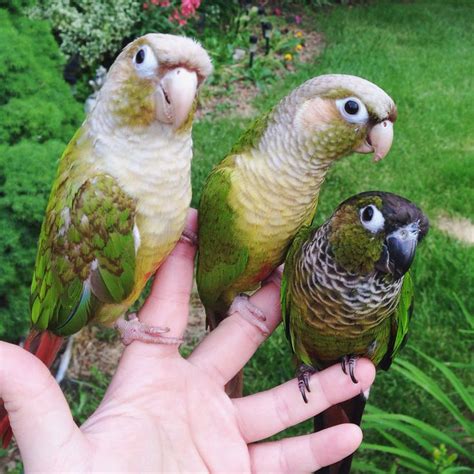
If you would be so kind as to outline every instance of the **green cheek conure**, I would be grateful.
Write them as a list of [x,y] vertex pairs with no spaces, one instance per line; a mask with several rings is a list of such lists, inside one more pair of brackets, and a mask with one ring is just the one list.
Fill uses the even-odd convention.
[[[413,283],[408,271],[414,258],[417,245],[426,235],[429,225],[427,217],[411,202],[394,194],[382,192],[365,192],[352,197],[342,203],[327,222],[320,226],[305,226],[300,230],[291,246],[286,259],[281,291],[282,314],[287,336],[297,358],[301,363],[298,376],[298,384],[304,400],[307,401],[310,375],[314,372],[339,362],[355,383],[354,369],[357,356],[369,358],[379,368],[387,370],[394,358],[406,341],[413,303]],[[353,399],[330,408],[315,418],[315,429],[319,430],[345,422],[360,423],[367,394],[361,394]],[[351,456],[337,464],[329,467],[323,472],[344,473],[350,472]]]
[[[206,310],[208,324],[213,330],[223,318],[236,311],[266,332],[265,316],[240,293],[253,290],[283,262],[290,243],[300,228],[312,221],[317,207],[319,192],[328,170],[334,161],[353,152],[375,153],[375,160],[383,159],[391,147],[396,110],[393,100],[381,89],[367,80],[347,75],[325,75],[309,80],[293,91],[268,113],[256,121],[244,134],[225,159],[213,169],[205,184],[199,206],[199,241],[197,279],[199,293]],[[240,373],[226,388],[230,396],[240,396],[242,392],[242,378]]]
[[[132,42],[121,52],[108,73],[95,105],[63,153],[52,189],[41,231],[31,291],[31,315],[32,329],[24,346],[47,365],[51,365],[61,345],[63,337],[75,333],[91,321],[111,325],[126,312],[139,296],[147,281],[174,247],[182,234],[191,198],[190,170],[192,155],[192,124],[198,88],[213,69],[209,57],[199,44],[188,38],[161,34],[148,34]],[[179,341],[163,335],[168,329],[147,327],[135,319],[127,321],[120,320],[119,328],[126,344],[137,338],[148,342],[175,343]],[[6,447],[12,435],[6,411],[0,403],[0,439]]]

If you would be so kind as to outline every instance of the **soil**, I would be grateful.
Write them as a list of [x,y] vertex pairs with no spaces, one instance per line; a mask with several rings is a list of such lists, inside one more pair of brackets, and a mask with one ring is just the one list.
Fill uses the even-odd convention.
[[436,223],[437,227],[442,231],[455,238],[469,245],[474,245],[474,224],[469,219],[456,217],[451,217],[443,215],[439,217]]
[[[226,84],[226,88],[221,85],[207,85],[205,95],[201,97],[200,106],[196,114],[197,118],[203,118],[210,115],[214,116],[229,115],[237,116],[246,118],[255,116],[256,111],[252,104],[254,99],[262,92],[256,84],[242,77],[235,80],[230,84]],[[304,31],[304,47],[295,57],[294,62],[287,62],[285,69],[275,70],[275,75],[277,79],[282,77],[287,73],[295,71],[299,64],[314,61],[314,58],[320,55],[324,47],[324,38],[322,34],[314,31],[305,31],[301,28],[291,24],[289,28],[290,32]],[[228,95],[224,92],[230,87],[232,87],[232,94]]]

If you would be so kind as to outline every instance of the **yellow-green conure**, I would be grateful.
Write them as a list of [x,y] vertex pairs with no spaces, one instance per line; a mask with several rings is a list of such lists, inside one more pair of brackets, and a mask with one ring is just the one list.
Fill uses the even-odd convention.
[[[256,121],[244,134],[225,159],[213,169],[205,184],[199,206],[199,246],[197,273],[197,283],[200,296],[205,307],[208,323],[213,330],[225,316],[236,311],[266,332],[265,317],[241,292],[253,290],[283,262],[289,245],[301,226],[310,223],[315,215],[320,189],[329,168],[336,160],[353,152],[375,153],[375,160],[381,160],[389,151],[393,136],[393,126],[397,113],[393,100],[381,89],[369,81],[351,75],[323,75],[309,80],[293,91],[268,113]],[[226,387],[230,396],[240,396],[242,392],[242,373]]]
[[[213,69],[207,53],[199,44],[188,38],[162,34],[148,34],[130,43],[115,60],[98,95],[96,104],[63,153],[52,189],[40,235],[30,298],[32,330],[24,346],[49,366],[60,348],[63,337],[75,333],[91,321],[109,325],[122,316],[139,296],[147,281],[174,247],[182,234],[191,198],[190,170],[192,155],[192,124],[198,88]],[[121,323],[125,344],[136,338],[152,342],[177,342],[164,336],[165,329],[145,327],[136,320]],[[6,446],[12,436],[6,413],[2,406],[0,412],[0,438]]]
[[[387,192],[365,192],[352,197],[341,204],[327,222],[320,226],[306,226],[301,229],[292,243],[285,262],[281,293],[283,319],[287,335],[297,359],[303,364],[299,369],[298,386],[306,403],[310,374],[341,361],[344,370],[357,383],[354,373],[356,357],[367,357],[379,368],[387,370],[406,341],[413,303],[413,284],[408,271],[413,261],[418,243],[425,237],[429,227],[428,219],[416,205],[401,197]],[[331,407],[315,418],[315,430],[321,430],[337,424],[350,422],[360,424],[367,394],[362,393],[355,398]],[[335,474],[349,473],[352,456],[320,471]]]

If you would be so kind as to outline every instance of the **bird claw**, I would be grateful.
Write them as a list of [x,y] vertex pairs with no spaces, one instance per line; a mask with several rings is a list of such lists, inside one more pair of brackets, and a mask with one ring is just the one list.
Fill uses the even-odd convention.
[[116,322],[115,326],[120,333],[123,344],[127,346],[136,340],[147,343],[170,344],[180,344],[184,341],[180,338],[164,336],[162,335],[170,331],[170,328],[166,327],[151,326],[140,322],[136,314],[133,313],[128,316],[128,320],[124,318],[121,318]]
[[310,379],[313,374],[317,372],[315,368],[306,364],[302,364],[298,369],[297,373],[298,387],[305,403],[308,403],[308,398],[307,400],[306,392],[311,392],[309,384]]
[[355,369],[356,365],[357,357],[353,355],[345,355],[341,360],[341,367],[343,371],[346,376],[349,372],[349,375],[353,383],[357,385],[358,381],[355,376]]
[[266,324],[265,325],[266,318],[265,314],[258,308],[249,301],[249,296],[242,294],[236,297],[235,297],[228,311],[228,315],[238,312],[243,318],[254,326],[258,328],[264,336],[267,336],[270,332]]

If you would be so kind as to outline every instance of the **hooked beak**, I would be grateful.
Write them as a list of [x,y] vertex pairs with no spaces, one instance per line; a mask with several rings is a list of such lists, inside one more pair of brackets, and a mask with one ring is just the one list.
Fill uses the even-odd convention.
[[393,232],[387,236],[384,246],[384,251],[381,259],[385,260],[384,265],[389,272],[393,274],[396,279],[401,278],[409,269],[413,261],[418,241],[418,237],[419,229],[417,224],[409,224]]
[[174,129],[179,129],[187,119],[191,110],[196,94],[198,82],[196,73],[188,70],[183,67],[177,67],[167,72],[161,80],[156,91],[157,115],[158,120],[164,123],[172,124]]
[[353,151],[361,153],[369,153],[374,152],[374,161],[377,162],[384,158],[390,150],[393,139],[393,122],[387,119],[373,126],[370,130],[366,138],[362,144]]

